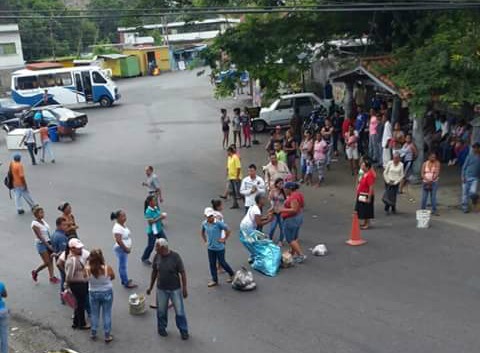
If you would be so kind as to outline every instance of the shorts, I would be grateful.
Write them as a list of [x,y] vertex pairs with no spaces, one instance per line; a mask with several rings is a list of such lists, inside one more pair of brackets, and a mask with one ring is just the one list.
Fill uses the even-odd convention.
[[37,252],[40,254],[42,254],[49,251],[47,247],[44,243],[38,243],[37,241],[36,246]]
[[304,174],[308,175],[312,175],[313,173],[313,167],[312,165],[308,165],[306,168],[306,173]]
[[347,159],[350,160],[358,160],[359,158],[358,149],[356,148],[347,147],[346,150]]
[[300,213],[295,216],[286,218],[283,219],[283,225],[285,238],[288,243],[290,243],[298,239],[299,232],[300,228],[303,223],[303,213]]

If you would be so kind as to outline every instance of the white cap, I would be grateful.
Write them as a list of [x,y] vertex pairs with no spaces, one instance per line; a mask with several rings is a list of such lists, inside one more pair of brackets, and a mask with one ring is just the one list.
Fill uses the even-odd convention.
[[215,212],[212,207],[206,207],[204,211],[204,215],[207,217],[210,217],[215,215]]
[[71,248],[81,249],[85,247],[84,246],[82,242],[77,238],[73,238],[69,240],[68,245]]

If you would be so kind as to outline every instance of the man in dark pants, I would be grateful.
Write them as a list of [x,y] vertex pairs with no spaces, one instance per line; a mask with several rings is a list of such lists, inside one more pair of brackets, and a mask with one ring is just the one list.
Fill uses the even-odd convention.
[[32,161],[32,165],[36,165],[35,153],[36,145],[35,139],[34,132],[32,128],[27,128],[25,131],[24,135],[19,145],[20,147],[24,144],[26,145]]
[[227,162],[227,177],[229,181],[232,190],[233,202],[232,209],[239,209],[238,200],[240,197],[239,191],[240,187],[240,183],[242,175],[241,174],[241,164],[240,159],[236,153],[235,154],[235,149],[230,146],[227,151],[228,155]]
[[189,337],[188,326],[184,308],[183,299],[188,297],[187,286],[187,281],[183,262],[178,253],[170,250],[166,239],[161,238],[156,241],[156,249],[157,253],[154,259],[152,267],[151,282],[146,295],[150,295],[154,285],[157,281],[157,330],[159,335],[163,337],[169,336],[166,330],[168,322],[168,304],[170,300],[175,310],[176,318],[176,325],[180,332],[182,340],[187,340]]

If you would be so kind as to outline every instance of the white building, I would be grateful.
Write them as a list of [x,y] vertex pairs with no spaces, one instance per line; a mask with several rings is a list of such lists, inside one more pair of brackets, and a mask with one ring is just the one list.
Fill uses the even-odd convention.
[[22,67],[24,63],[21,40],[19,32],[18,24],[8,24],[6,25],[0,25],[0,69],[6,69]]
[[202,21],[182,22],[173,22],[162,24],[152,24],[139,27],[122,27],[118,28],[121,43],[133,45],[138,44],[144,44],[148,43],[147,39],[151,41],[153,37],[141,37],[139,31],[146,32],[155,30],[160,31],[165,44],[203,43],[216,37],[230,27],[234,27],[240,23],[240,19],[236,19],[220,17],[219,18],[207,19]]
[[24,61],[21,40],[18,25],[16,24],[8,24],[4,25],[0,25],[0,93],[9,89],[10,85],[10,73],[20,68],[24,67]]

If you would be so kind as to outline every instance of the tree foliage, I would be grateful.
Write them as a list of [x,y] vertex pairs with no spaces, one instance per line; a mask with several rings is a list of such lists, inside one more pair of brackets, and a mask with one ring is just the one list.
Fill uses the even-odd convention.
[[434,29],[428,37],[422,37],[418,36],[407,45],[399,49],[395,53],[397,64],[392,69],[393,80],[401,87],[406,88],[412,92],[411,105],[415,110],[420,111],[433,101],[438,101],[446,105],[459,107],[466,103],[472,105],[480,101],[480,17],[478,12],[457,12],[436,16],[432,21]]

